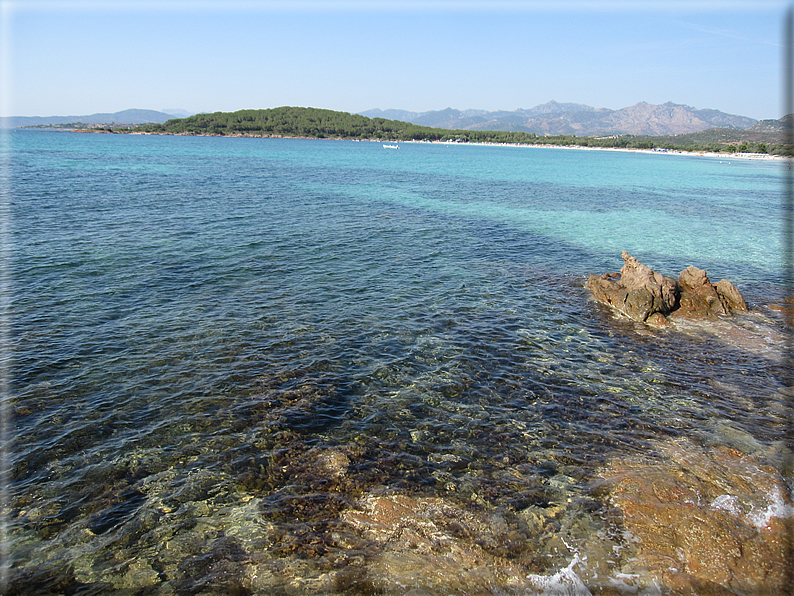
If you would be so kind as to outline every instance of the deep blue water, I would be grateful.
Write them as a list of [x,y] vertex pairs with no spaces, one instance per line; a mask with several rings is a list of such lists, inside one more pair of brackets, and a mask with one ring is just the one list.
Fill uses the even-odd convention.
[[[405,144],[397,152],[369,142],[84,134],[14,130],[3,138],[10,200],[11,376],[13,447],[9,533],[12,576],[48,583],[67,576],[85,584],[172,591],[179,577],[211,572],[185,569],[183,562],[230,530],[228,519],[253,498],[260,506],[253,523],[267,536],[242,543],[248,557],[254,546],[274,566],[306,545],[294,536],[319,535],[356,496],[374,490],[449,496],[484,509],[510,510],[583,495],[593,470],[616,454],[642,452],[658,437],[690,435],[760,453],[779,440],[780,412],[771,406],[782,385],[782,325],[771,305],[782,303],[781,162],[603,151]],[[742,340],[702,329],[652,330],[621,320],[591,301],[583,285],[588,274],[620,270],[622,249],[669,276],[692,264],[736,283],[754,311],[741,319]],[[296,463],[314,449],[342,452],[349,462],[343,487]],[[198,526],[175,515],[187,507],[209,507]],[[130,561],[146,560],[150,574],[130,577]],[[170,559],[157,549],[169,540],[178,545]],[[343,547],[325,538],[329,552]]]

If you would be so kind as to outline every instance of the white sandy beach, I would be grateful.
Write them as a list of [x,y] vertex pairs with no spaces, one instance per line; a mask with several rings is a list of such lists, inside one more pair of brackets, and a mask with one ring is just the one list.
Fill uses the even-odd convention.
[[778,160],[785,160],[786,156],[755,153],[721,153],[713,152],[655,149],[622,148],[606,147],[592,147],[576,145],[536,144],[506,143],[451,142],[447,141],[399,141],[403,143],[415,143],[470,146],[492,146],[526,148],[561,149],[600,151],[609,151],[656,154],[661,155],[685,155],[726,159]]

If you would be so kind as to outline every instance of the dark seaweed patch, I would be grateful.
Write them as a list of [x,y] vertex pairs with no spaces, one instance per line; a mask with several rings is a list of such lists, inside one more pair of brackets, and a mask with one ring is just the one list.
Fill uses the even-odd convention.
[[12,575],[7,585],[2,587],[4,596],[89,596],[106,594],[112,591],[112,587],[109,583],[103,582],[84,583],[75,579],[73,567],[69,566],[56,566],[48,564],[33,570],[26,570]]
[[91,521],[88,526],[93,533],[101,535],[105,533],[124,522],[132,518],[145,499],[145,495],[136,489],[129,489],[120,496],[121,502],[106,510]]
[[240,566],[249,561],[250,557],[237,540],[231,537],[224,536],[213,543],[208,552],[186,557],[179,565],[174,583],[175,590],[179,594],[194,594],[198,593],[219,594],[234,596],[246,596],[252,592],[242,585]]
[[323,433],[336,426],[346,419],[351,409],[351,395],[349,391],[341,390],[333,390],[326,395],[319,394],[306,402],[299,402],[296,407],[285,410],[282,415],[282,420],[285,426],[298,432],[309,434]]

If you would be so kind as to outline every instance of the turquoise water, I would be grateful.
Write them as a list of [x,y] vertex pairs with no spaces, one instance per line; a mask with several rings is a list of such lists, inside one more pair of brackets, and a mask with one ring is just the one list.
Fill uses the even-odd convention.
[[[343,511],[369,493],[439,496],[478,511],[513,512],[584,497],[595,469],[619,454],[642,453],[659,437],[695,436],[761,455],[778,443],[782,420],[773,398],[782,389],[782,323],[773,305],[782,303],[781,163],[688,156],[533,148],[403,144],[398,152],[367,142],[114,135],[15,130],[5,137],[11,205],[11,310],[13,443],[9,527],[11,582],[152,593],[197,593],[236,576],[250,593],[285,593],[299,561],[306,578],[332,573],[348,543],[336,535]],[[706,329],[648,330],[617,318],[591,301],[583,285],[588,274],[620,270],[622,249],[669,276],[692,264],[736,283],[753,309],[741,322],[742,337]],[[235,537],[222,573],[201,558]],[[251,581],[252,568],[273,578],[264,587]],[[334,469],[317,462],[317,453],[334,453]],[[360,547],[363,571],[378,550]]]

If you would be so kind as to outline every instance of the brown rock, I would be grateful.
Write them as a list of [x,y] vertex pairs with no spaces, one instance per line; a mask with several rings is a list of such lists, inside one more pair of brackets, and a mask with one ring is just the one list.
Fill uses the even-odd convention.
[[715,287],[710,281],[705,271],[690,265],[679,276],[678,283],[680,291],[680,302],[681,314],[687,314],[694,317],[700,316],[711,317],[728,313]]
[[652,270],[624,251],[622,255],[624,265],[620,273],[612,273],[599,276],[590,275],[586,285],[597,300],[613,307],[634,320],[658,326],[670,324],[667,317],[672,315],[676,318],[712,318],[738,311],[749,311],[741,292],[725,278],[716,284],[711,283],[705,271],[693,266],[682,271],[677,281]]
[[636,321],[658,324],[659,317],[648,318],[657,313],[664,315],[670,313],[677,305],[677,287],[675,281],[655,272],[624,251],[622,255],[624,265],[619,274],[608,274],[600,276],[590,275],[587,285],[597,300],[610,305]]
[[748,312],[747,304],[739,290],[729,281],[725,279],[721,279],[715,286],[716,290],[722,301],[729,311],[739,311]]
[[332,477],[342,477],[347,473],[350,463],[350,459],[345,454],[340,451],[332,449],[329,449],[322,454],[318,459],[318,463],[321,469],[322,469]]
[[669,320],[661,312],[656,312],[649,315],[645,322],[651,325],[658,326],[669,326],[670,324]]
[[[579,557],[569,549],[564,536],[556,534],[551,522],[564,511],[564,507],[537,508],[527,517],[506,512],[470,510],[450,500],[441,498],[370,494],[358,501],[356,507],[344,512],[341,519],[346,526],[374,545],[367,566],[367,579],[378,593],[404,596],[411,589],[417,594],[460,596],[478,594],[584,594],[588,593],[613,595],[608,578],[588,569],[587,556]],[[589,591],[584,582],[589,576],[593,591]],[[526,523],[538,513],[538,523]],[[608,559],[615,558],[610,545]],[[555,561],[563,565],[556,569]]]
[[709,280],[705,271],[693,266],[689,266],[679,274],[678,282],[681,290],[697,294],[707,295],[712,294],[717,295]]
[[610,486],[609,499],[622,512],[624,528],[638,539],[632,563],[635,572],[648,573],[662,580],[666,588],[682,594],[718,594],[777,593],[785,586],[786,540],[791,528],[793,508],[786,495],[785,481],[778,472],[755,458],[726,447],[704,448],[686,440],[666,442],[658,447],[664,460],[655,463],[626,460],[612,462],[602,473]]
[[666,314],[672,311],[676,305],[678,292],[675,281],[652,270],[624,251],[621,256],[624,260],[624,265],[621,271],[621,281],[630,291],[636,289],[645,289],[652,297],[652,303],[650,312],[658,312]]
[[404,495],[384,496],[371,495],[360,502],[360,509],[347,511],[342,519],[366,538],[380,545],[379,554],[369,567],[369,578],[379,590],[391,594],[397,585],[403,595],[408,589],[435,594],[489,593],[489,587],[499,583],[498,562],[473,540],[466,539],[467,534],[488,535],[487,520],[478,520],[476,516],[438,498],[412,498]]
[[677,316],[700,317],[713,317],[729,314],[735,311],[748,312],[747,305],[741,293],[730,281],[723,279],[716,284],[711,283],[705,271],[692,266],[690,266],[679,274],[680,306]]

